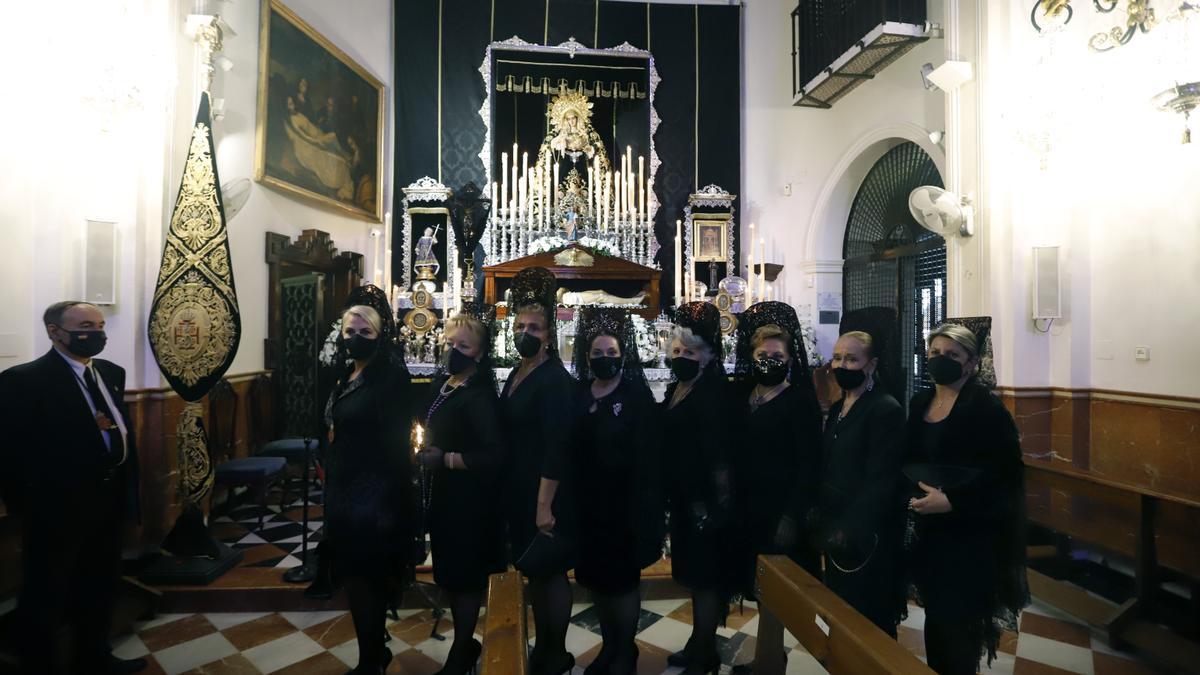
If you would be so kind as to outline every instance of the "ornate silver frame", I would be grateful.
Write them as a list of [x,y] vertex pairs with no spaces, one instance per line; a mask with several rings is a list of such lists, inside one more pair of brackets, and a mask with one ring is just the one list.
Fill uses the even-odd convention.
[[693,269],[692,251],[693,207],[720,208],[728,209],[729,215],[726,238],[728,244],[726,248],[726,276],[740,276],[740,269],[734,265],[737,258],[735,250],[736,242],[734,235],[736,224],[733,202],[737,196],[714,184],[709,184],[696,193],[689,195],[688,202],[684,209],[683,240],[683,262],[685,271]]
[[[402,200],[403,256],[403,272],[401,276],[404,291],[410,290],[412,281],[412,220],[409,212],[410,202],[446,202],[452,193],[449,188],[432,177],[426,176],[401,189],[404,195]],[[453,229],[447,221],[447,278],[450,279],[454,264],[455,248],[453,244]]]
[[[649,128],[650,153],[648,186],[650,222],[655,222],[660,205],[654,190],[655,178],[661,162],[657,154],[654,139],[661,121],[654,104],[657,87],[661,81],[652,53],[647,50],[641,50],[626,42],[611,48],[590,48],[577,41],[574,37],[556,46],[543,45],[527,42],[514,35],[510,39],[490,43],[486,49],[479,71],[484,82],[485,96],[482,106],[478,112],[485,127],[485,136],[483,146],[478,156],[484,167],[487,187],[492,183],[490,146],[491,142],[491,96],[494,84],[491,76],[490,63],[493,48],[498,48],[534,52],[551,52],[568,53],[572,59],[578,53],[619,55],[647,59],[650,73],[649,84],[650,123]],[[652,237],[651,256],[655,255],[660,247],[657,237]],[[483,241],[486,256],[490,260],[491,255],[486,236]]]

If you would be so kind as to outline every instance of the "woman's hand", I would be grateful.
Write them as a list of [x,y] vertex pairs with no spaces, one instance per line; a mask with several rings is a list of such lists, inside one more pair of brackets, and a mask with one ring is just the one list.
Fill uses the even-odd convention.
[[436,446],[427,446],[424,450],[416,455],[418,461],[425,467],[429,469],[434,469],[444,465],[444,452]]
[[949,500],[941,490],[919,481],[918,486],[926,493],[924,497],[911,499],[909,505],[911,510],[922,515],[940,514],[950,512],[953,508]]
[[556,521],[554,517],[550,503],[539,502],[537,509],[535,524],[538,530],[544,534],[552,537]]

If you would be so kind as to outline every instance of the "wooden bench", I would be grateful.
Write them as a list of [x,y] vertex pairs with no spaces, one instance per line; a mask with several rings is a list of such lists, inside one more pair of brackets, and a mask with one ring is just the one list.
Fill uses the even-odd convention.
[[779,675],[785,672],[783,628],[791,632],[805,649],[832,675],[870,675],[890,673],[905,675],[932,675],[933,671],[912,654],[794,562],[783,555],[761,555],[756,563],[756,585],[760,620],[755,655],[756,673]]
[[481,675],[525,675],[527,668],[527,638],[524,584],[521,573],[516,570],[490,575],[481,660]]
[[1028,521],[1099,549],[1129,558],[1134,562],[1134,596],[1119,606],[1100,599],[1076,587],[1032,570],[1028,571],[1031,591],[1038,599],[1077,617],[1106,633],[1113,647],[1135,646],[1167,666],[1188,670],[1200,662],[1200,645],[1157,625],[1164,618],[1158,598],[1164,574],[1172,574],[1192,587],[1194,608],[1200,597],[1200,502],[1183,495],[1155,490],[1058,463],[1036,460],[1025,460]]

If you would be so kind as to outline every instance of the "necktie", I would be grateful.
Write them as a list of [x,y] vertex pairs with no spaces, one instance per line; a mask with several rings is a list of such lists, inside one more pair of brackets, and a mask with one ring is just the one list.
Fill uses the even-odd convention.
[[[116,425],[117,417],[109,407],[94,375],[91,367],[85,367],[84,380],[97,412],[102,413]],[[124,454],[124,446],[122,434],[118,427],[108,430],[110,454],[119,462]]]

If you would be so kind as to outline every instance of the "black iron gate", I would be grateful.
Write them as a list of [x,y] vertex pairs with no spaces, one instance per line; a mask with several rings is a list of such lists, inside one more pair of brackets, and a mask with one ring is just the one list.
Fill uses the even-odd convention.
[[926,384],[924,341],[930,330],[945,318],[946,277],[946,251],[944,238],[919,226],[908,211],[909,192],[922,185],[942,186],[941,178],[931,158],[917,144],[906,141],[885,153],[868,172],[857,193],[850,212],[844,244],[843,297],[844,314],[843,330],[868,329],[880,344],[881,379],[895,397],[905,405],[912,394]]

